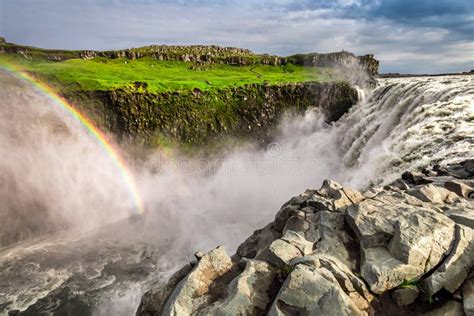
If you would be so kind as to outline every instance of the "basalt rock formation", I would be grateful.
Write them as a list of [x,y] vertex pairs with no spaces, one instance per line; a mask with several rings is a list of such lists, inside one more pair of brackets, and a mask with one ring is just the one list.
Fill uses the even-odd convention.
[[308,190],[285,203],[277,213],[274,221],[256,232],[240,245],[236,253],[230,258],[222,246],[207,253],[196,253],[196,261],[189,263],[174,274],[166,284],[151,289],[143,297],[136,315],[225,315],[401,315],[472,315],[474,311],[474,230],[474,159],[443,166],[435,166],[420,173],[406,172],[400,179],[385,187],[375,187],[363,192],[356,191],[329,180],[325,181],[319,190]]
[[324,83],[308,82],[295,84],[277,85],[260,85],[256,84],[213,91],[184,91],[172,93],[160,93],[156,94],[139,92],[140,83],[136,83],[136,90],[119,89],[111,91],[79,92],[65,93],[64,96],[78,106],[82,106],[87,111],[94,103],[94,112],[89,115],[104,129],[111,131],[119,137],[132,137],[151,144],[162,138],[185,143],[200,144],[227,136],[250,138],[257,140],[265,140],[282,115],[287,112],[302,113],[306,110],[315,107],[321,109],[328,121],[336,121],[358,101],[358,91],[345,82]]

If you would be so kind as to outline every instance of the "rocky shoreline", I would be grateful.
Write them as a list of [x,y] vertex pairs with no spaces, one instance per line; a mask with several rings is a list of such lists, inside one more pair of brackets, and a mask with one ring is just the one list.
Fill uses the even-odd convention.
[[159,284],[144,294],[136,315],[207,315],[211,314],[256,315],[398,315],[474,315],[474,242],[473,238],[474,220],[474,158],[445,166],[437,165],[420,173],[405,172],[400,179],[384,187],[375,187],[363,192],[356,191],[329,180],[325,180],[320,190],[308,190],[285,203],[277,213],[273,222],[257,231],[240,245],[236,253],[230,257],[222,246],[207,253],[196,252],[196,260],[184,266],[171,277],[166,284]]

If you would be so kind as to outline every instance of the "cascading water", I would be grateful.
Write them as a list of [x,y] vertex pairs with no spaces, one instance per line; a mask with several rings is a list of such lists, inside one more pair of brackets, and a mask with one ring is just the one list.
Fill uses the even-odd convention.
[[433,77],[386,79],[378,79],[379,86],[372,93],[368,100],[353,108],[350,113],[337,123],[339,146],[346,169],[345,181],[358,187],[367,185],[369,181],[387,184],[405,170],[411,170],[442,162],[447,162],[464,157],[474,157],[474,88],[471,76],[447,76],[445,77]]
[[[198,161],[175,157],[166,159],[156,156],[150,157],[153,173],[146,168],[136,174],[149,214],[138,221],[124,221],[87,235],[76,235],[66,232],[19,244],[0,250],[0,277],[6,284],[0,284],[0,310],[26,310],[31,313],[58,310],[65,313],[74,309],[86,314],[95,308],[97,314],[133,314],[143,288],[147,283],[162,280],[196,250],[206,250],[223,243],[230,252],[253,231],[271,221],[281,204],[294,195],[310,187],[318,187],[324,179],[329,178],[357,188],[367,187],[371,182],[389,183],[403,171],[473,155],[474,139],[474,90],[471,76],[449,76],[393,79],[379,79],[377,87],[371,91],[362,91],[367,96],[334,125],[326,124],[317,110],[308,111],[305,116],[284,118],[273,141],[265,151],[249,147],[239,149],[218,162]],[[89,170],[94,146],[73,146],[78,139],[60,136],[61,142],[53,142],[54,154],[47,162],[54,165],[56,159],[73,156],[86,164],[76,164],[77,173],[61,172],[54,177],[66,177],[65,183],[80,185],[74,194],[81,194],[80,186],[90,187],[90,182],[71,179]],[[0,137],[4,144],[13,146],[9,138],[20,132],[3,119],[1,133],[9,130],[12,135]],[[30,148],[43,157],[51,142],[41,138],[40,146],[22,146],[25,154]],[[40,201],[56,201],[55,194],[65,194],[58,188],[49,185],[47,192],[39,196]],[[102,195],[100,201],[115,207],[120,194]],[[27,145],[29,138],[38,140],[34,130],[19,138]],[[63,213],[53,203],[56,216],[69,216],[67,210]],[[7,166],[14,161],[1,157],[0,166]],[[45,133],[49,137],[56,139],[56,133]],[[24,204],[23,210],[27,215],[29,204]],[[1,113],[8,113],[14,110],[3,108]],[[26,185],[24,194],[31,193]],[[44,174],[48,175],[49,169],[44,167]],[[102,180],[91,176],[90,181]],[[18,112],[15,121],[23,116]],[[20,195],[12,198],[20,201]],[[61,123],[69,126],[67,120]]]

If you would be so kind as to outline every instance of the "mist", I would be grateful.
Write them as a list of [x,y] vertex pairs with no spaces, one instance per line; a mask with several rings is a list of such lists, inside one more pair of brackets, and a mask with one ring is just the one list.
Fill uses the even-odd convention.
[[4,224],[0,233],[0,246],[59,229],[74,227],[90,229],[107,223],[110,218],[118,219],[129,215],[134,206],[126,187],[117,168],[92,136],[88,134],[84,127],[46,96],[12,76],[2,72],[0,77],[2,89],[0,89],[0,201],[0,221]]

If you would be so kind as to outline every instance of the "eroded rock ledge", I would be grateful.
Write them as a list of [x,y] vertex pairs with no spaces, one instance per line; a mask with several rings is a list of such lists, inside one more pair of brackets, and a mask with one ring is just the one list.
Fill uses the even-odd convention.
[[474,159],[442,167],[436,166],[421,173],[405,173],[402,178],[389,185],[360,192],[342,186],[327,179],[319,190],[308,190],[286,202],[278,212],[273,222],[257,231],[239,246],[236,254],[230,258],[222,246],[205,254],[196,253],[197,260],[177,271],[166,285],[151,289],[143,297],[136,315],[262,315],[400,315],[404,313],[410,315],[424,314],[435,315],[474,315],[474,275],[473,271],[474,251]]
[[[172,92],[154,94],[130,90],[119,89],[111,91],[100,91],[63,93],[64,97],[83,110],[103,129],[111,132],[120,138],[130,137],[152,144],[162,138],[183,143],[204,144],[228,136],[251,139],[260,141],[269,137],[284,113],[303,113],[310,108],[320,108],[328,122],[336,121],[358,101],[358,91],[346,82],[307,82],[280,85],[266,85],[254,84],[213,91],[190,91]],[[138,89],[142,83],[136,83]]]

